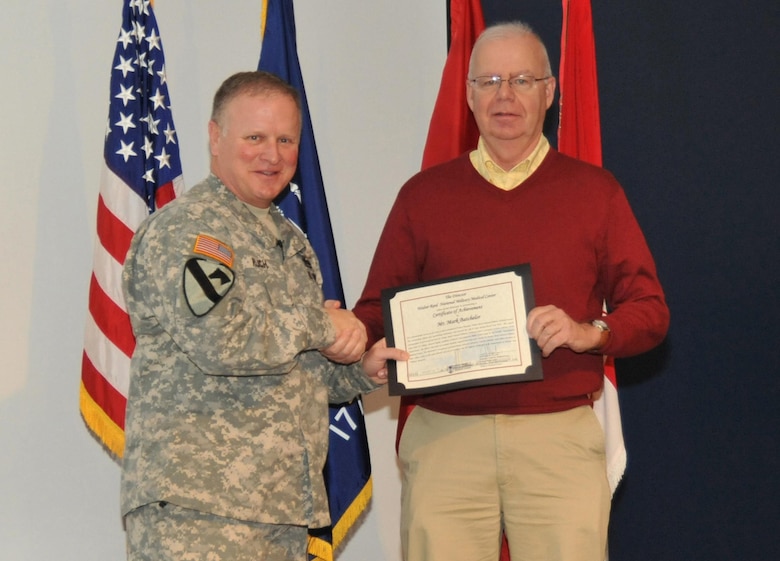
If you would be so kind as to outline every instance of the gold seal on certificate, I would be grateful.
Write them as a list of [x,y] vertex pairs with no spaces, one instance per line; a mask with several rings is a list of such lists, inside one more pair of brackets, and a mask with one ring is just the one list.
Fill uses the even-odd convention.
[[389,395],[432,393],[467,387],[542,379],[541,355],[537,346],[526,333],[526,316],[534,304],[530,264],[523,265],[438,280],[431,282],[382,290],[382,301],[387,345],[404,349],[410,353],[410,361],[389,364]]

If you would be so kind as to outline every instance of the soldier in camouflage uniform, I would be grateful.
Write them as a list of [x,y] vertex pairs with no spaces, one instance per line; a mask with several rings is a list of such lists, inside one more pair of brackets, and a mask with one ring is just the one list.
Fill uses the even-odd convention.
[[127,530],[128,556],[131,560],[215,560],[306,559],[307,528],[327,526],[330,522],[322,472],[328,447],[328,402],[344,402],[385,382],[387,359],[407,359],[407,354],[379,343],[358,363],[366,332],[351,312],[323,302],[320,271],[314,251],[301,232],[290,224],[271,203],[291,179],[296,167],[301,121],[297,92],[275,76],[262,72],[245,72],[228,78],[216,94],[209,129],[212,175],[151,216],[136,232],[124,268],[125,297],[136,337],[127,408],[120,502]]

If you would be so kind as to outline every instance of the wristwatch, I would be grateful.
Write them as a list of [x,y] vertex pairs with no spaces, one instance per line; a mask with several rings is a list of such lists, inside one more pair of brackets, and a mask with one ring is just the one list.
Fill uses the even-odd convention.
[[599,342],[595,348],[590,351],[592,352],[597,352],[606,345],[609,340],[611,333],[610,329],[607,323],[600,319],[594,319],[590,324],[600,330],[601,336]]

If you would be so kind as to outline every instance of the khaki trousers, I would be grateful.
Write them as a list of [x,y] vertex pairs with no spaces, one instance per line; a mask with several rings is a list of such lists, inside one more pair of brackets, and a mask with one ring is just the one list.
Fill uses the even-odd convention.
[[506,532],[513,561],[604,561],[611,496],[606,475],[603,432],[591,408],[585,406],[558,413],[527,415],[450,416],[415,406],[407,421],[399,444],[402,481],[401,542],[405,561],[498,561],[502,529]]

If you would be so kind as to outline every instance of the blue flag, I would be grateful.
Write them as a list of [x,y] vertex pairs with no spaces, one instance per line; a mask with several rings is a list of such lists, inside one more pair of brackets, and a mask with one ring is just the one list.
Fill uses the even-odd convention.
[[[302,130],[297,171],[289,187],[275,201],[284,214],[305,232],[317,255],[322,270],[324,295],[326,299],[338,300],[345,306],[344,298],[331,226],[309,110],[297,53],[293,0],[264,0],[262,47],[258,69],[276,74],[299,90],[302,107]],[[330,507],[331,528],[310,529],[309,550],[310,559],[332,561],[334,551],[368,503],[372,492],[371,471],[366,432],[361,401],[358,399],[348,404],[330,405],[330,434],[328,458],[324,472]]]

